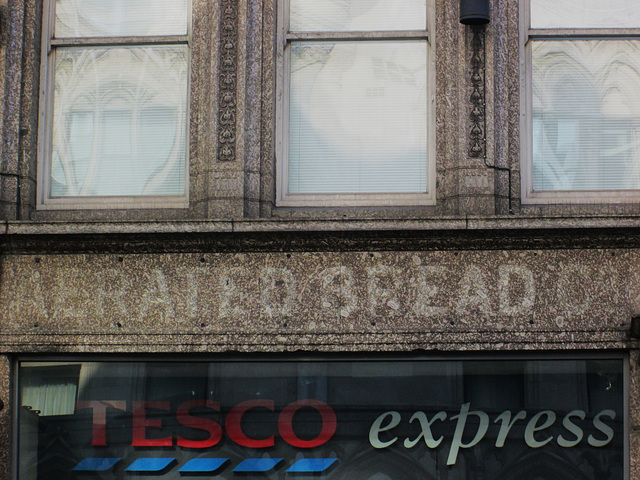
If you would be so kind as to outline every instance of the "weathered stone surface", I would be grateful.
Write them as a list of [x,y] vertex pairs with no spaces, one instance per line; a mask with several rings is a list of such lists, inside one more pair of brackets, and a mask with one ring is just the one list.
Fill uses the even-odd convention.
[[630,474],[629,478],[633,480],[640,478],[640,432],[637,428],[633,428],[630,434],[630,458],[631,456],[630,464]]
[[9,358],[0,354],[0,479],[5,480],[9,480],[11,471],[11,458],[12,453],[11,428],[12,413],[11,404],[12,399],[11,394],[11,366]]
[[35,335],[207,335],[258,335],[290,334],[307,336],[322,344],[330,344],[329,335],[365,335],[385,332],[413,337],[417,348],[430,335],[440,335],[439,344],[456,343],[455,336],[469,334],[475,343],[494,338],[496,334],[518,335],[522,343],[542,341],[564,349],[567,335],[584,344],[605,340],[625,342],[630,318],[620,313],[633,311],[634,293],[640,286],[637,277],[626,275],[636,257],[619,250],[541,251],[416,252],[315,252],[211,254],[4,256],[0,300],[5,336],[25,339]]
[[633,350],[630,354],[629,376],[630,380],[629,392],[630,404],[630,422],[631,428],[640,429],[640,352]]

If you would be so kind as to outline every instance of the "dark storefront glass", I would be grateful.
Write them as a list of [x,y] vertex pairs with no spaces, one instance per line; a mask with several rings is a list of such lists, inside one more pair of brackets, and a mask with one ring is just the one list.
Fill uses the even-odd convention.
[[539,360],[488,360],[481,358],[463,361],[425,360],[375,361],[85,362],[20,362],[19,480],[178,478],[201,476],[218,479],[249,478],[283,479],[296,477],[359,480],[473,480],[624,480],[626,457],[623,359],[594,358]]

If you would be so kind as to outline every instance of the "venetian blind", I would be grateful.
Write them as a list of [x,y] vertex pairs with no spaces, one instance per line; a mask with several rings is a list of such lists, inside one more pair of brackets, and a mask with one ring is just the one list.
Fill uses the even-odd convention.
[[[288,192],[292,194],[356,193],[421,193],[427,190],[427,66],[428,48],[426,39],[374,39],[364,33],[359,40],[337,40],[293,41],[290,47],[288,174]],[[365,0],[314,2],[307,0],[291,0],[291,30],[297,32],[331,32],[426,31],[426,0],[413,0],[400,3],[387,0]]]

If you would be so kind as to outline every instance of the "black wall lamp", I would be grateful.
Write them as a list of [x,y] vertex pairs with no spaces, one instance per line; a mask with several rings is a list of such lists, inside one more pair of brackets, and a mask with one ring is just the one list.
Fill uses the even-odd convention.
[[460,23],[467,25],[482,25],[490,22],[490,0],[460,0]]

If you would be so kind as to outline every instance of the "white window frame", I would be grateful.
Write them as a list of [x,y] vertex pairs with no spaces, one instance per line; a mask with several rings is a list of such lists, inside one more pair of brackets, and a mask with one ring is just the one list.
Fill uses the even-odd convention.
[[[289,10],[290,0],[278,0],[277,58],[276,118],[276,205],[284,207],[354,207],[377,206],[431,206],[436,204],[435,127],[435,43],[434,37],[435,27],[435,4],[433,0],[427,0],[427,9],[426,30],[392,31],[294,33],[289,30]],[[362,193],[346,194],[338,193],[316,194],[292,194],[287,191],[289,160],[288,156],[289,134],[289,82],[291,45],[295,42],[319,40],[345,41],[352,40],[376,40],[414,40],[418,39],[427,41],[427,133],[427,191],[423,193]]]
[[520,63],[520,103],[521,169],[522,189],[521,200],[522,204],[611,204],[640,203],[640,189],[634,190],[595,190],[573,191],[562,190],[548,191],[534,191],[533,186],[533,93],[532,76],[533,72],[532,55],[532,45],[535,41],[556,40],[615,39],[640,39],[640,28],[579,28],[537,29],[531,28],[531,0],[520,0],[520,49],[519,53]]
[[[99,37],[87,37],[58,39],[54,37],[56,0],[43,0],[43,20],[42,31],[38,128],[37,173],[37,210],[78,210],[168,208],[187,208],[189,203],[189,126],[191,89],[190,84],[192,21],[192,0],[187,0],[187,35]],[[184,190],[183,195],[161,196],[143,195],[121,196],[80,196],[54,197],[50,196],[51,182],[51,162],[52,148],[55,56],[57,48],[70,47],[94,47],[153,46],[156,45],[184,45],[188,46],[187,63],[186,108],[184,129],[185,133]]]

